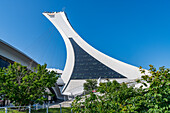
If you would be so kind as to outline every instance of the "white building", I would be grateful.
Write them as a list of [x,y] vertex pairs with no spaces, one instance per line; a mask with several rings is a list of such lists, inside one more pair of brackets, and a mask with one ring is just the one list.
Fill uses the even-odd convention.
[[47,68],[48,71],[54,71],[58,73],[58,74],[62,74],[64,72],[62,70],[53,68]]
[[9,44],[0,39],[0,67],[7,67],[10,63],[13,64],[15,62],[21,63],[21,64],[30,68],[35,67],[39,64],[31,58],[27,56],[27,55],[15,48]]
[[101,77],[103,79],[107,78],[111,79],[115,79],[119,81],[119,82],[131,80],[135,79],[140,78],[141,74],[139,70],[140,69],[136,67],[120,61],[116,59],[110,57],[102,53],[94,48],[82,39],[75,31],[69,22],[67,17],[65,13],[63,12],[58,12],[50,13],[46,12],[42,14],[48,18],[53,25],[57,28],[64,40],[66,46],[67,52],[67,58],[65,67],[63,73],[61,77],[65,84],[63,90],[62,88],[62,93],[65,94],[71,95],[75,95],[83,92],[83,85],[86,79],[97,79]]

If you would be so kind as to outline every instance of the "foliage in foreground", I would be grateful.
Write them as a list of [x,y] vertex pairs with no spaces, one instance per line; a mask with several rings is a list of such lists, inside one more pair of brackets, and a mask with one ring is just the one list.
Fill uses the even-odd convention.
[[43,95],[50,95],[46,92],[46,88],[52,87],[56,81],[58,77],[56,77],[56,73],[53,71],[51,72],[47,71],[46,66],[47,66],[46,64],[41,66],[42,65],[39,65],[32,71],[28,69],[27,68],[26,66],[22,66],[22,65],[18,63],[14,63],[13,65],[9,65],[8,68],[5,68],[1,69],[0,67],[0,97],[2,97],[2,99],[7,99],[13,102],[13,104],[17,106],[21,106],[32,105],[36,103],[40,103],[47,99],[43,97],[45,96]]
[[[137,82],[143,84],[140,88],[129,87],[124,83],[120,84],[116,81],[111,82],[109,81],[106,83],[101,83],[99,87],[98,88],[98,94],[94,93],[90,93],[90,95],[83,98],[79,97],[78,96],[74,102],[73,101],[73,106],[72,110],[75,112],[80,113],[111,113],[124,112],[143,113],[148,112],[153,113],[168,113],[170,108],[170,78],[170,70],[163,67],[160,67],[158,71],[151,64],[150,66],[150,70],[149,68],[150,76],[144,73],[146,72],[141,67],[140,70],[144,75],[143,75],[141,80],[137,80]],[[147,86],[146,88],[142,88],[143,86]],[[146,85],[149,84],[149,86]]]
[[93,89],[94,91],[97,87],[97,80],[93,79],[87,79],[85,83],[83,85],[85,91],[92,92]]

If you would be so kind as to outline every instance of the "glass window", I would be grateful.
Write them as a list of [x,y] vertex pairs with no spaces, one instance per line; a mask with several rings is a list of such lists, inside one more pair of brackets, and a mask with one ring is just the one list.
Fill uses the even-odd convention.
[[0,55],[0,68],[7,67],[8,67],[8,66],[11,62],[13,65],[13,61],[10,60]]
[[90,55],[85,51],[71,38],[69,38],[74,50],[75,56],[75,62],[74,69],[72,74],[71,79],[98,79],[99,77],[104,78],[127,78],[122,75],[118,73],[110,68],[106,66],[102,63]]

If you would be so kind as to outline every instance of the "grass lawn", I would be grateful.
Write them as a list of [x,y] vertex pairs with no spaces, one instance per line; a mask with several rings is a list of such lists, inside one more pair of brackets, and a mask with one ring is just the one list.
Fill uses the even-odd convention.
[[[48,113],[60,113],[60,108],[49,108],[48,111]],[[38,109],[40,110],[35,111],[37,110],[32,110],[31,113],[46,113],[46,109]],[[24,111],[20,112],[16,110],[13,110],[9,109],[8,113],[28,113],[28,111]],[[71,113],[71,108],[62,108],[62,113]],[[1,110],[0,108],[0,113],[5,113],[5,111],[1,111],[2,109]]]

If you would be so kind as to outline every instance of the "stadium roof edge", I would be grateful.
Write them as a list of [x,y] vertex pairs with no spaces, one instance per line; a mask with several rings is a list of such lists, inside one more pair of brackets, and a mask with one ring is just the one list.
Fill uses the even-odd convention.
[[8,43],[1,39],[0,38],[0,43],[1,43],[7,46],[15,51],[29,59],[35,63],[38,64],[37,62],[27,55],[18,49]]

